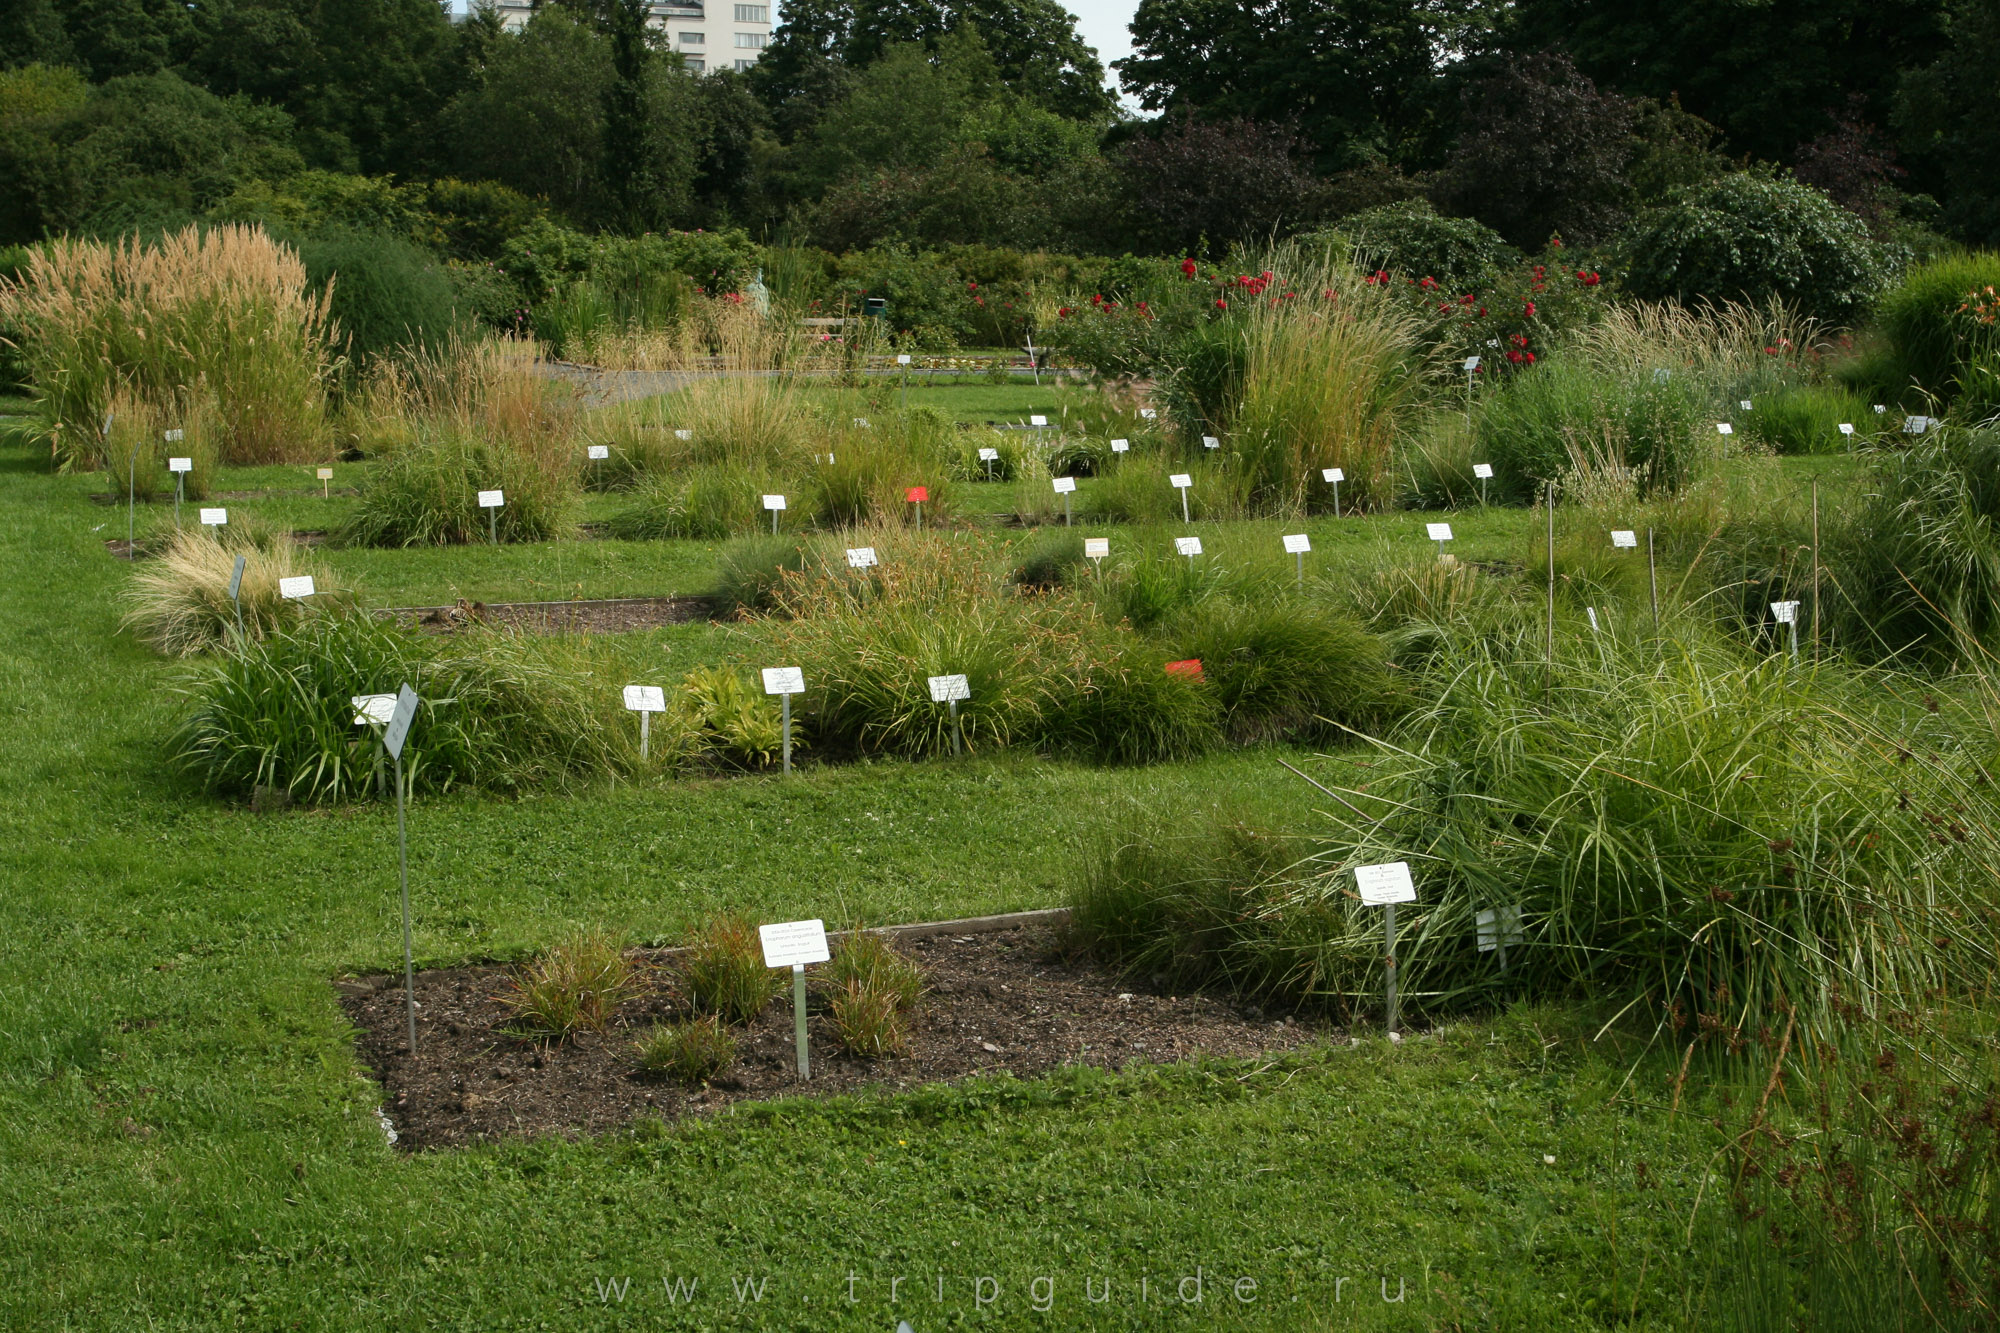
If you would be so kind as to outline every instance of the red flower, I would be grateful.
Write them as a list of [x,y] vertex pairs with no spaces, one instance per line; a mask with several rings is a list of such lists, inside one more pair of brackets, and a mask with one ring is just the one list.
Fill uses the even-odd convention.
[[1530,364],[1534,363],[1536,359],[1534,352],[1527,352],[1525,355],[1525,361]]
[[1221,309],[1227,309],[1227,303],[1225,299],[1219,298],[1214,303],[1216,308]]
[[1196,262],[1189,256],[1183,259],[1180,267],[1184,276],[1191,279],[1195,276],[1197,269]]
[[977,281],[968,280],[967,285],[967,289],[970,291],[976,291],[978,287]]
[[1517,350],[1510,350],[1507,354],[1508,361],[1519,365],[1523,359],[1523,354]]
[[1536,308],[1534,302],[1530,301],[1526,303],[1524,311],[1524,317],[1533,317],[1536,313]]
[[1058,312],[1059,318],[1068,318],[1072,312],[1071,308],[1067,307],[1061,307]]

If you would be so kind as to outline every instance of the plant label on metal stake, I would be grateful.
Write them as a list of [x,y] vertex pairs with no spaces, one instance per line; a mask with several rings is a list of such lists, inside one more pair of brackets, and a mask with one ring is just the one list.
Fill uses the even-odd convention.
[[977,453],[977,457],[985,466],[986,478],[989,482],[993,480],[993,463],[1000,457],[997,448],[989,447],[981,447]]
[[676,428],[673,433],[677,440],[685,441],[689,441],[693,439],[693,430],[686,428]]
[[[184,496],[184,483],[186,475],[192,471],[192,459],[187,457],[170,457],[167,462],[168,469],[175,477],[175,490],[176,498],[175,519],[177,528],[181,521],[181,509]],[[177,439],[182,432],[176,431],[168,431],[166,436],[171,440]]]
[[1407,861],[1355,867],[1357,892],[1362,904],[1383,906],[1385,910],[1385,990],[1387,1029],[1392,1038],[1397,1034],[1398,1020],[1397,966],[1395,956],[1395,904],[1415,901],[1416,896]]
[[313,596],[316,592],[313,576],[309,575],[292,576],[279,579],[279,591],[282,599],[301,599]]
[[1045,415],[1031,414],[1029,418],[1029,425],[1036,430],[1045,429],[1048,425],[1048,419]]
[[1487,502],[1487,482],[1495,475],[1491,463],[1475,463],[1473,467],[1473,475],[1480,481],[1481,503],[1484,507]]
[[786,496],[779,494],[764,494],[762,498],[762,506],[771,513],[772,531],[774,536],[778,535],[779,527],[779,516],[786,508]]
[[623,688],[623,701],[625,709],[639,713],[641,722],[641,755],[643,760],[648,757],[650,714],[667,711],[663,686],[628,685]]
[[220,507],[203,507],[198,510],[198,520],[201,525],[219,527],[227,524],[227,509]]
[[1282,537],[1284,551],[1295,555],[1297,582],[1302,585],[1303,581],[1303,555],[1311,550],[1308,534],[1289,534]]
[[498,489],[478,491],[477,499],[479,507],[486,509],[489,515],[489,534],[491,543],[497,546],[497,513],[505,504],[504,492]]
[[1129,451],[1129,441],[1124,438],[1115,438],[1110,441],[1110,449],[1115,454],[1121,454]]
[[852,569],[859,570],[877,566],[879,562],[876,549],[870,546],[858,548],[847,548],[845,552],[847,564]]
[[926,486],[913,486],[906,489],[906,501],[915,506],[916,522],[916,529],[921,532],[923,525],[923,517],[922,508],[924,503],[928,498],[928,491]]
[[1789,647],[1791,657],[1796,661],[1798,657],[1797,614],[1800,604],[1797,600],[1789,600],[1770,604],[1770,608],[1777,623],[1788,626],[1789,632]]
[[1338,467],[1324,469],[1322,474],[1324,480],[1332,485],[1333,491],[1334,515],[1337,519],[1340,515],[1339,488],[1340,484],[1345,478],[1343,469]]
[[1635,530],[1612,530],[1610,534],[1612,545],[1616,548],[1626,548],[1637,549],[1637,535]]
[[1852,437],[1855,433],[1855,428],[1852,423],[1844,422],[1838,424],[1837,430],[1844,436]]
[[802,669],[797,667],[762,668],[762,678],[766,695],[781,695],[782,715],[782,771],[788,775],[791,771],[792,734],[791,713],[791,696],[803,693],[805,688]]
[[407,865],[406,797],[401,758],[407,737],[418,709],[419,698],[406,681],[400,686],[390,718],[382,733],[382,745],[394,761],[397,798],[397,815],[400,889],[406,976],[406,1005],[410,1057],[414,1062],[417,1046],[413,961]]
[[1453,539],[1452,529],[1449,523],[1429,523],[1426,525],[1428,538],[1438,543],[1439,553],[1439,558],[1442,563],[1446,558],[1444,544]]
[[1069,477],[1052,478],[1053,490],[1064,497],[1065,527],[1072,525],[1070,495],[1076,491],[1076,479]]
[[591,461],[606,461],[609,457],[609,449],[607,445],[597,444],[595,445],[588,445],[586,451],[587,459]]
[[248,644],[241,608],[240,595],[242,581],[247,567],[247,557],[238,553],[235,557],[228,591],[233,604],[239,632],[239,644]]
[[1153,408],[1143,408],[1138,412],[1141,419],[1150,421],[1157,419],[1157,410]]
[[1220,441],[1218,437],[1208,436],[1202,436],[1202,444],[1205,450],[1216,450],[1220,448]]
[[330,482],[334,475],[334,469],[330,467],[318,467],[316,471],[316,479],[322,480],[323,488],[323,499],[330,499]]
[[1190,537],[1178,537],[1174,539],[1177,553],[1192,558],[1203,554],[1200,536],[1194,536]]
[[793,998],[797,1071],[802,1081],[810,1078],[809,1042],[807,1029],[805,967],[831,960],[822,919],[761,925],[759,931],[766,967],[775,969],[790,968],[793,974]]
[[964,674],[929,676],[928,683],[932,702],[944,702],[949,705],[953,734],[953,755],[962,754],[962,735],[956,702],[970,699],[968,679]]
[[1915,415],[1906,417],[1904,425],[1904,433],[1914,435],[1922,435],[1938,424],[1937,420],[1927,416]]
[[1109,555],[1109,538],[1086,538],[1084,545],[1084,556],[1093,562],[1095,574],[1101,579],[1102,561]]
[[1726,422],[1721,422],[1716,424],[1716,429],[1719,434],[1723,436],[1729,436],[1733,435],[1733,424]]
[[1742,411],[1751,413],[1754,409],[1752,400],[1739,400],[1739,406]]
[[1170,475],[1170,484],[1178,490],[1183,509],[1184,522],[1191,522],[1188,504],[1187,493],[1192,484],[1191,474],[1181,473]]
[[1482,952],[1498,952],[1499,967],[1504,972],[1507,967],[1507,951],[1509,947],[1521,944],[1524,940],[1522,908],[1518,905],[1478,910],[1476,917],[1477,951]]
[[1168,662],[1164,664],[1164,673],[1171,676],[1183,676],[1198,682],[1205,682],[1201,659],[1195,658]]

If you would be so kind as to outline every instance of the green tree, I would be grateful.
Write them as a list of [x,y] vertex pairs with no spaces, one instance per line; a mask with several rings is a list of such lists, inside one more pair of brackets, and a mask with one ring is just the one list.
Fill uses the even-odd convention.
[[1961,239],[1980,246],[2000,246],[2000,69],[2000,4],[1990,0],[1967,0],[1951,10],[1949,45],[1933,63],[1907,74],[1897,100],[1894,122],[1907,155],[1927,169],[1927,175],[1946,186],[1944,224]]
[[1795,148],[1829,129],[1853,92],[1864,95],[1869,120],[1883,122],[1901,71],[1933,62],[1943,52],[1946,0],[1764,0],[1752,5],[1733,0],[1636,0],[1612,5],[1596,0],[1515,0],[1507,41],[1512,51],[1565,51],[1599,86],[1664,101],[1677,96],[1688,111],[1722,128],[1736,150],[1772,161],[1790,161]]
[[1059,115],[1081,120],[1104,120],[1116,106],[1104,86],[1105,72],[1096,52],[1077,35],[1074,17],[1054,0],[857,0],[843,56],[849,64],[865,68],[902,43],[918,42],[933,50],[949,35],[975,31],[992,58],[998,76],[1008,87],[1033,103]]
[[1213,119],[1239,118],[1266,124],[1292,123],[1314,147],[1321,171],[1339,171],[1383,160],[1402,162],[1428,159],[1442,150],[1444,117],[1436,73],[1450,54],[1486,45],[1493,24],[1491,0],[1436,0],[1419,6],[1406,0],[1141,0],[1131,24],[1136,54],[1116,63],[1123,84],[1147,109]]

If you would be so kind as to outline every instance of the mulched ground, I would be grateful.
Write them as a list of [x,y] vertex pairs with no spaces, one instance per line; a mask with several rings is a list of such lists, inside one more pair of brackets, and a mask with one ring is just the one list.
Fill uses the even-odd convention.
[[515,603],[488,603],[462,602],[449,606],[392,609],[376,613],[423,630],[446,634],[476,623],[496,624],[533,632],[617,633],[710,619],[717,609],[712,599],[701,596],[664,597]]
[[509,1014],[495,998],[507,983],[504,966],[443,970],[417,976],[420,1059],[408,1059],[401,976],[340,983],[342,1004],[358,1031],[358,1049],[388,1095],[383,1109],[407,1150],[443,1148],[506,1137],[605,1131],[649,1113],[669,1120],[716,1111],[733,1103],[801,1095],[826,1096],[875,1087],[902,1089],[1003,1070],[1028,1078],[1068,1064],[1118,1068],[1130,1063],[1180,1061],[1202,1053],[1247,1058],[1286,1051],[1323,1035],[1316,1026],[1208,997],[1160,995],[1064,954],[1057,926],[1041,925],[989,933],[899,940],[897,945],[924,968],[926,990],[914,1020],[910,1054],[867,1061],[841,1052],[827,1018],[815,1012],[810,1021],[814,1078],[802,1085],[796,1074],[789,989],[748,1029],[737,1029],[737,1061],[709,1086],[695,1088],[638,1071],[629,1057],[636,1038],[652,1024],[685,1014],[671,958],[647,954],[647,988],[624,1005],[610,1030],[550,1046],[519,1040],[503,1030]]

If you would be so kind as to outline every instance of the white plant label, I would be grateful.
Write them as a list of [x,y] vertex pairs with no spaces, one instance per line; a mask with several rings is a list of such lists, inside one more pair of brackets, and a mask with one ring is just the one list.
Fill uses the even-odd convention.
[[1473,476],[1478,479],[1489,479],[1493,477],[1494,471],[1492,465],[1487,463],[1473,464]]
[[1086,538],[1084,544],[1084,553],[1086,558],[1095,559],[1107,558],[1109,554],[1109,538]]
[[1170,483],[1173,487],[1183,489],[1191,487],[1192,483],[1191,474],[1170,474]]
[[1878,415],[1886,414],[1887,409],[1886,405],[1878,404],[1873,406],[1873,412]]
[[478,491],[478,506],[482,508],[495,508],[504,507],[504,490],[495,489]]
[[825,962],[831,960],[823,920],[810,920],[761,925],[758,930],[767,968],[785,968]]
[[805,690],[802,668],[794,667],[762,668],[762,678],[765,691],[768,695],[782,695],[803,694]]
[[1635,530],[1612,530],[1610,536],[1614,548],[1637,548],[1637,535]]
[[1905,433],[1914,435],[1926,433],[1935,423],[1934,419],[1924,416],[1909,416],[1905,418],[1904,429]]
[[1076,490],[1076,479],[1067,477],[1051,479],[1055,493],[1064,494],[1071,493]]
[[202,525],[215,526],[222,526],[227,524],[227,513],[226,508],[216,508],[204,507],[198,510],[199,521]]
[[1722,423],[1717,423],[1716,429],[1719,434],[1725,436],[1733,435],[1733,424],[1724,422]]
[[866,418],[858,417],[853,419],[853,424],[856,429],[871,429],[870,421]]
[[674,431],[675,438],[685,441],[693,439],[693,433],[691,429],[683,428],[679,428]]
[[316,591],[313,576],[309,575],[281,578],[279,582],[280,597],[287,599],[300,599],[314,595]]
[[1463,369],[1469,373],[1475,372],[1479,369],[1481,358],[1477,355],[1467,356],[1463,364]]
[[1322,470],[1323,479],[1328,483],[1338,483],[1345,480],[1344,469],[1335,467]]
[[393,759],[399,759],[417,711],[420,698],[406,682],[400,686],[392,714],[383,736],[384,747]]
[[1115,453],[1123,453],[1129,451],[1129,441],[1122,438],[1111,439],[1110,445],[1111,451]]
[[1492,909],[1481,909],[1476,913],[1477,948],[1479,952],[1490,952],[1498,948],[1519,945],[1524,939],[1522,907],[1515,905]]
[[1046,427],[1048,423],[1046,415],[1031,415],[1029,419],[1029,424],[1035,428]]
[[331,480],[334,474],[334,470],[330,467],[321,467],[316,470],[316,478],[324,481]]
[[771,511],[780,511],[786,509],[786,496],[777,494],[764,494],[762,498],[763,509]]
[[1308,553],[1311,549],[1308,534],[1290,534],[1282,536],[1283,548],[1286,553]]
[[1777,623],[1782,624],[1796,624],[1798,609],[1801,603],[1795,599],[1771,604],[1770,608]]
[[607,445],[589,445],[587,449],[587,459],[595,461],[608,460],[609,454],[609,449]]
[[1670,377],[1670,370],[1663,368],[1654,369],[1653,375],[1653,379],[1656,384],[1663,384],[1667,383]]
[[1426,525],[1428,539],[1435,541],[1448,541],[1454,539],[1450,523],[1429,523]]
[[864,569],[876,566],[879,562],[875,548],[869,546],[858,548],[846,548],[846,556],[848,567],[855,569]]
[[979,461],[996,461],[1000,457],[997,448],[989,447],[983,447],[978,450],[977,456]]
[[1750,412],[1754,410],[1752,400],[1740,400],[1739,405],[1742,411]]
[[1196,556],[1202,554],[1202,545],[1200,537],[1175,537],[1175,544],[1177,553],[1184,556]]
[[169,457],[168,462],[168,470],[172,473],[192,473],[192,459],[185,457]]
[[899,354],[896,358],[896,363],[900,366],[909,366],[912,362],[912,357],[908,354]]
[[1157,410],[1152,408],[1142,408],[1139,413],[1140,417],[1145,420],[1152,420],[1157,419]]
[[163,435],[163,441],[167,443],[181,443],[184,439],[184,429],[176,428],[165,431]]
[[1355,867],[1355,875],[1358,894],[1363,904],[1382,905],[1415,901],[1416,895],[1407,862],[1398,862]]
[[1853,424],[1844,422],[1838,424],[1838,429],[1841,434],[1848,436],[1852,436],[1855,432],[1855,428]]
[[942,703],[958,700],[969,700],[970,694],[967,677],[962,674],[927,677],[932,702]]
[[623,706],[629,711],[651,713],[660,713],[666,711],[664,688],[660,686],[628,685],[623,688]]
[[247,557],[239,553],[235,558],[228,590],[228,594],[233,602],[239,600],[242,582],[247,566]]
[[1209,436],[1202,436],[1202,442],[1204,449],[1219,449],[1220,445],[1220,441],[1217,437]]
[[398,696],[391,694],[374,694],[351,697],[350,701],[354,711],[354,725],[387,725],[393,718]]

